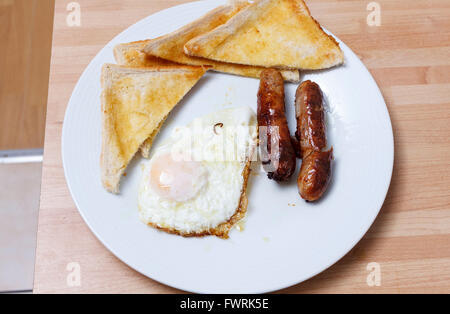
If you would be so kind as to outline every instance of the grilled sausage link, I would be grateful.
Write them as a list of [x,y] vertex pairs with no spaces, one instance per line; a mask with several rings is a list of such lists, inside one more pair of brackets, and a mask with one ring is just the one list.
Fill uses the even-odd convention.
[[[289,179],[295,171],[296,163],[296,155],[291,142],[291,138],[285,114],[284,89],[284,81],[279,71],[272,69],[266,69],[261,74],[258,95],[258,110],[257,114],[260,131],[260,142],[266,147],[261,147],[262,156],[264,168],[268,173],[268,177],[277,181],[285,181]],[[261,132],[265,132],[264,136],[267,141],[262,141]],[[278,150],[271,146],[278,144]]]
[[325,122],[322,91],[318,85],[310,81],[305,81],[297,88],[295,106],[296,110],[297,126],[296,136],[299,142],[301,154],[303,159],[299,175],[297,181],[299,192],[302,198],[308,201],[315,201],[319,199],[326,190],[329,184],[331,176],[331,162],[333,158],[333,150],[323,151],[327,146]]
[[303,159],[297,182],[299,192],[302,198],[308,201],[316,201],[323,195],[327,188],[331,178],[331,162],[333,158],[333,148],[328,151],[323,152],[321,151],[313,151]]
[[297,122],[297,127],[296,136],[299,142],[302,155],[305,156],[311,151],[315,150],[320,151],[327,147],[325,120],[323,106],[323,96],[320,87],[315,83],[308,80],[304,82],[297,88],[295,105]]

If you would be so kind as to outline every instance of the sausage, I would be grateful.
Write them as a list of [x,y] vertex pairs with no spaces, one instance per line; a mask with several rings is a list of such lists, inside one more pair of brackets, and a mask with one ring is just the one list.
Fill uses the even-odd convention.
[[295,104],[297,123],[296,137],[299,142],[302,156],[306,156],[311,150],[316,150],[320,151],[327,147],[325,120],[323,106],[323,96],[320,87],[315,83],[308,80],[302,83],[298,88],[296,92],[296,99]]
[[329,184],[331,177],[331,162],[333,158],[333,148],[327,151],[323,151],[327,146],[325,119],[323,104],[323,95],[321,89],[317,84],[310,81],[304,81],[298,88],[296,92],[296,99],[295,103],[297,123],[296,137],[299,142],[300,150],[303,160],[297,182],[299,193],[302,198],[308,201],[316,201],[324,194]]
[[[296,166],[296,154],[292,145],[291,138],[285,114],[284,89],[284,81],[279,71],[272,69],[266,69],[261,74],[258,95],[258,108],[257,113],[260,136],[260,146],[263,165],[266,172],[268,172],[268,177],[277,181],[286,181],[291,177],[295,170]],[[278,147],[271,146],[278,144]]]
[[302,198],[308,201],[316,201],[324,194],[329,184],[331,177],[331,162],[333,158],[333,148],[325,152],[319,151],[313,151],[303,159],[297,182],[299,192]]

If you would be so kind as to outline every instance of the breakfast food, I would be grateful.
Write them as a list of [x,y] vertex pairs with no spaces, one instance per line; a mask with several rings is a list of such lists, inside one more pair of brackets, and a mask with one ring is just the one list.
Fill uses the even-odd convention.
[[[209,12],[199,19],[167,35],[148,41],[144,49],[144,51],[147,55],[157,57],[179,63],[191,65],[209,65],[215,71],[250,77],[259,78],[261,72],[264,68],[255,66],[235,64],[210,60],[187,55],[184,51],[184,46],[187,42],[195,37],[206,33],[225,23],[237,13],[250,4],[246,1],[234,1],[236,2],[221,6]],[[282,73],[284,80],[295,82],[299,81],[299,70],[284,70]]]
[[[226,239],[230,230],[246,214],[247,206],[246,190],[252,156],[257,141],[256,128],[256,118],[254,113],[249,107],[237,107],[216,112],[196,120],[186,127],[176,128],[170,139],[154,148],[151,158],[145,167],[139,190],[138,199],[140,218],[144,223],[167,232],[185,236],[196,236],[215,235]],[[197,133],[195,129],[201,127]]]
[[303,159],[299,176],[297,181],[299,192],[302,198],[308,201],[315,201],[319,199],[327,189],[331,176],[331,162],[333,158],[333,148],[327,151],[323,151],[327,146],[325,120],[322,91],[318,85],[308,80],[302,83],[298,88],[296,92],[295,109],[296,109],[297,127],[296,136],[299,142],[301,153]]
[[[258,94],[257,117],[249,107],[237,107],[216,112],[195,120],[185,128],[176,127],[173,136],[153,149],[152,156],[143,168],[143,175],[138,194],[139,218],[149,226],[186,237],[212,235],[227,239],[231,228],[247,214],[247,184],[256,146],[260,145],[262,164],[270,179],[287,182],[295,172],[297,156],[303,159],[297,183],[301,197],[309,201],[315,201],[323,195],[330,181],[333,149],[327,150],[322,93],[317,84],[307,81],[300,85],[296,94],[297,140],[290,136],[285,110],[284,81],[298,82],[300,69],[323,69],[344,63],[343,54],[334,38],[326,34],[311,16],[303,0],[229,0],[227,4],[212,10],[199,19],[169,34],[157,38],[119,44],[112,49],[118,65],[104,64],[102,71],[102,125],[101,178],[104,188],[111,193],[118,193],[120,180],[126,168],[139,149],[143,157],[149,157],[153,142],[171,111],[209,69],[216,71],[261,79]],[[205,127],[197,134],[199,124]]]
[[268,173],[268,177],[277,181],[287,181],[292,175],[296,168],[296,154],[291,142],[291,138],[285,114],[285,106],[284,83],[279,71],[272,69],[268,69],[262,72],[258,94],[258,120],[260,145],[262,154],[262,161],[264,168]]
[[218,61],[265,67],[275,67],[283,69],[323,69],[332,67],[343,63],[344,59],[343,54],[338,44],[332,36],[326,34],[312,16],[303,0],[256,0],[254,3],[239,12],[224,24],[205,34],[200,35],[185,44],[185,52],[189,55]]
[[300,196],[307,201],[311,202],[320,199],[325,192],[329,184],[331,177],[331,164],[333,157],[333,149],[326,151],[313,151],[303,158],[301,167],[297,182]]
[[[119,65],[134,67],[168,66],[176,66],[176,63],[153,56],[145,54],[142,50],[149,41],[150,40],[139,41],[116,45],[113,50],[116,61]],[[163,120],[158,127],[147,140],[146,139],[140,148],[140,152],[144,158],[148,158],[150,149],[153,141],[160,128],[165,120]]]
[[178,64],[152,55],[145,54],[143,51],[144,47],[152,40],[143,40],[127,43],[123,43],[115,46],[113,50],[116,61],[119,65],[123,65],[137,67],[164,66],[173,66]]
[[139,149],[140,152],[143,158],[149,158],[150,152],[153,142],[155,138],[158,134],[162,126],[166,120],[167,118],[167,116],[161,120],[159,124],[154,130],[151,134],[141,145]]
[[102,128],[101,177],[104,188],[109,192],[118,193],[120,179],[126,167],[145,140],[155,136],[168,114],[205,73],[206,68],[188,66],[135,68],[109,64],[104,64],[102,71]]
[[296,137],[300,144],[301,152],[302,156],[306,156],[312,150],[320,151],[327,146],[325,118],[323,103],[323,95],[319,85],[308,80],[301,83],[297,89],[296,94],[295,104],[297,123]]

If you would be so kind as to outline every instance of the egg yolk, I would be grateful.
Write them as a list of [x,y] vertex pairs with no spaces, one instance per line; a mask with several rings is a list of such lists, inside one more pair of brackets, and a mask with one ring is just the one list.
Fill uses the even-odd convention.
[[194,198],[205,185],[207,182],[207,171],[204,166],[202,166],[200,162],[190,161],[174,161],[171,154],[167,153],[157,157],[153,160],[150,171],[150,186],[159,196],[165,199],[180,202],[185,202]]

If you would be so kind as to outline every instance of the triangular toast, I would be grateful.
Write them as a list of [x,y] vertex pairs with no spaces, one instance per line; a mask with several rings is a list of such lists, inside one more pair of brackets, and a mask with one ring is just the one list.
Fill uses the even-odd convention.
[[177,65],[177,63],[154,56],[145,54],[143,51],[144,47],[149,44],[151,40],[142,40],[128,43],[124,43],[116,45],[113,50],[116,62],[120,65],[124,65],[136,67],[166,66]]
[[[243,9],[249,6],[249,2],[240,0],[233,3],[221,6],[209,12],[205,15],[197,20],[167,35],[151,40],[144,49],[144,52],[149,55],[158,57],[178,63],[193,65],[209,65],[215,71],[250,77],[259,78],[264,68],[255,66],[243,65],[215,61],[186,55],[184,51],[184,45],[190,40],[198,36],[206,33],[225,23]],[[281,73],[285,80],[295,82],[299,82],[299,74],[298,70],[286,70]]]
[[341,64],[344,60],[343,54],[334,38],[326,34],[312,16],[303,0],[257,0],[251,5],[239,12],[226,23],[207,33],[190,40],[185,46],[185,52],[190,55],[224,62],[269,67],[304,69],[324,69]]
[[[116,61],[119,65],[134,67],[141,67],[164,66],[175,66],[179,64],[166,60],[153,56],[145,54],[142,50],[151,40],[143,40],[127,43],[123,43],[115,46],[113,50]],[[140,150],[141,154],[144,158],[148,158],[149,154],[154,138],[159,132],[160,127],[158,127],[146,141],[141,145]],[[160,123],[161,127],[165,120]]]
[[142,68],[128,67],[110,64],[104,64],[102,71],[102,136],[101,171],[102,183],[106,190],[113,193],[119,193],[119,181],[127,166],[139,148],[160,126],[170,112],[176,105],[189,91],[205,73],[206,69],[201,67],[185,66],[152,67]]

